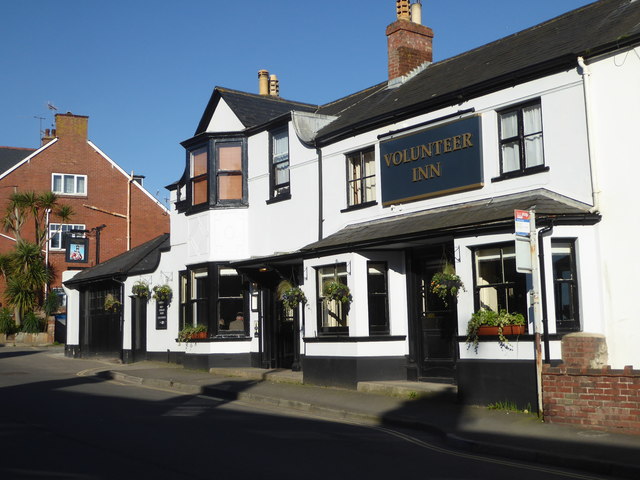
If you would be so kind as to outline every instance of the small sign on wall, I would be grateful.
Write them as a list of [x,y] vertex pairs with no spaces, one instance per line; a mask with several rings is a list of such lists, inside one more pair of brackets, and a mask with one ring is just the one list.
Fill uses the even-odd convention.
[[156,330],[167,330],[167,301],[156,300]]
[[65,261],[69,263],[88,263],[89,242],[89,238],[81,238],[69,237],[66,242],[65,255]]

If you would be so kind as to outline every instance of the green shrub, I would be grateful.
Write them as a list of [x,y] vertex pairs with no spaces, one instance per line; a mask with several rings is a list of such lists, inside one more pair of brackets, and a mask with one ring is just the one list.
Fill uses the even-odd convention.
[[44,324],[43,319],[37,317],[34,312],[29,312],[25,314],[23,321],[22,331],[26,333],[39,333],[44,331]]
[[14,321],[10,310],[6,308],[2,308],[0,311],[0,332],[9,335],[17,332],[17,327]]

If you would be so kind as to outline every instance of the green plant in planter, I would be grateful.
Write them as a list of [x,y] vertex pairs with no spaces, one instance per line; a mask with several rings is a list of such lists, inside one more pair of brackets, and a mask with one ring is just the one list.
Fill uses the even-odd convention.
[[460,290],[465,291],[464,285],[459,276],[455,272],[453,266],[446,262],[443,271],[435,273],[432,277],[430,284],[430,291],[440,298],[447,307],[449,298],[457,299]]
[[107,294],[104,301],[104,310],[108,312],[115,313],[119,312],[122,304],[113,294]]
[[134,282],[131,291],[132,295],[138,298],[144,299],[148,299],[150,295],[150,289],[148,283],[141,280]]
[[170,286],[166,284],[161,285],[157,285],[153,287],[153,298],[159,301],[170,302],[172,297],[172,290]]
[[282,292],[280,297],[285,307],[292,309],[296,309],[299,304],[305,305],[307,303],[307,299],[304,293],[300,287],[292,287]]
[[348,286],[340,282],[335,281],[331,281],[324,284],[323,289],[323,297],[327,300],[334,300],[342,303],[343,304],[350,305],[353,300],[350,290]]
[[504,327],[509,326],[523,326],[527,324],[523,315],[519,313],[509,313],[503,309],[497,312],[487,309],[481,309],[474,313],[468,323],[467,330],[467,337],[466,342],[469,348],[472,344],[477,353],[479,339],[478,330],[483,326],[497,327],[498,331],[498,339],[501,348],[510,349],[512,348],[503,332]]
[[188,325],[181,330],[178,335],[178,342],[188,342],[204,333],[206,337],[207,330],[206,326],[202,325],[192,326],[193,325]]

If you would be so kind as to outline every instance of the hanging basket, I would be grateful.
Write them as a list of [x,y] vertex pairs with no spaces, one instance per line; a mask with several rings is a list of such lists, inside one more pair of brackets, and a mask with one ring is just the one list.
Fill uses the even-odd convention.
[[342,283],[335,281],[331,281],[324,284],[323,289],[323,296],[326,300],[333,301],[337,301],[343,304],[349,305],[353,300],[350,290],[348,286]]

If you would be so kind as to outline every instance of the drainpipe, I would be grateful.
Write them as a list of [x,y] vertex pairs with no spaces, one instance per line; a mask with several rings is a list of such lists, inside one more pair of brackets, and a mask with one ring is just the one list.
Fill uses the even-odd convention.
[[585,62],[584,57],[578,56],[577,61],[580,68],[583,82],[583,89],[586,119],[587,139],[592,187],[593,202],[594,206],[590,209],[590,213],[599,212],[600,208],[600,191],[597,167],[597,145],[595,135],[595,129],[593,125],[593,117],[591,97],[591,71],[589,67]]
[[131,247],[131,186],[133,179],[133,170],[128,180],[127,203],[127,251],[129,251]]
[[323,177],[322,152],[320,148],[316,145],[316,149],[318,161],[318,202],[319,200],[318,209],[318,241],[323,240]]
[[548,314],[546,288],[546,283],[545,262],[543,238],[547,233],[551,234],[553,230],[553,222],[549,226],[542,229],[538,232],[538,250],[540,269],[539,269],[541,281],[540,289],[542,312],[543,338],[545,363],[550,364],[550,347],[548,323]]
[[[46,232],[45,236],[46,240],[45,245],[45,267],[48,273],[49,271],[49,229],[50,217],[51,209],[46,209],[45,214],[46,214],[45,219],[45,224]],[[49,285],[48,280],[45,284],[45,290],[44,288],[45,299],[47,295],[49,290]]]

